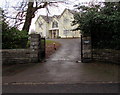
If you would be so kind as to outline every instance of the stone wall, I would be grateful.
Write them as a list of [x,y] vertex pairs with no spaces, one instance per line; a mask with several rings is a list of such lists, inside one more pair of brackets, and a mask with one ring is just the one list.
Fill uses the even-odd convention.
[[15,64],[20,63],[25,63],[23,64],[29,63],[33,63],[40,62],[41,61],[40,54],[41,56],[40,47],[40,41],[41,43],[40,39],[41,39],[39,34],[31,34],[30,37],[29,41],[30,39],[30,48],[28,49],[4,49],[0,51],[1,53],[2,51],[2,63],[5,64],[14,64],[17,63]]
[[16,63],[22,63],[31,62],[30,53],[30,49],[4,49],[6,50],[2,50],[2,63],[5,64],[16,64],[14,63],[18,64]]
[[93,60],[95,60],[108,63],[113,63],[120,64],[120,50],[116,50],[102,49],[104,50],[100,49],[93,49],[93,53],[92,56]]

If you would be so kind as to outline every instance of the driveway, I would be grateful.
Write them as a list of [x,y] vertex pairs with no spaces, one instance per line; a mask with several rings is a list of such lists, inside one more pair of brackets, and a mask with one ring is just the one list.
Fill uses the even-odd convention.
[[[54,61],[64,61],[64,63],[67,61],[73,61],[74,62],[80,60],[80,39],[54,39],[54,41],[56,41],[62,44],[61,48],[54,54],[50,57],[51,58],[47,60],[51,61],[49,60]],[[53,40],[52,38],[51,40]]]
[[120,69],[120,66],[114,64],[90,63],[77,63],[76,61],[80,60],[80,39],[58,39],[54,40],[57,41],[61,43],[63,45],[52,55],[51,55],[49,59],[46,59],[46,62],[38,64],[24,71],[13,76],[4,76],[3,79],[3,84],[15,83],[20,84],[25,84],[25,83],[29,84],[33,83],[44,84],[61,84],[61,83],[65,84],[84,83],[112,83],[112,82],[116,83],[119,81],[118,78],[118,73]]

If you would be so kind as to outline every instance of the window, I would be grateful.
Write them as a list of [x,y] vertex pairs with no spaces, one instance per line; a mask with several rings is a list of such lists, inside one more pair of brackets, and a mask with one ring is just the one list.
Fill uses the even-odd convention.
[[42,27],[43,24],[40,20],[38,23],[39,27]]
[[55,20],[52,24],[52,28],[57,28],[58,26],[58,22],[56,21]]
[[64,23],[66,23],[70,20],[68,18],[64,18]]

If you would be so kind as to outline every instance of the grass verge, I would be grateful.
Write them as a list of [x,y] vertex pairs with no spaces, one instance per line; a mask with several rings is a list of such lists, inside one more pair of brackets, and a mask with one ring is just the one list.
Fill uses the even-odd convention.
[[[47,40],[46,41],[46,58],[49,58],[51,54],[52,55],[61,45],[61,44],[55,41]],[[55,47],[54,45],[55,43]]]

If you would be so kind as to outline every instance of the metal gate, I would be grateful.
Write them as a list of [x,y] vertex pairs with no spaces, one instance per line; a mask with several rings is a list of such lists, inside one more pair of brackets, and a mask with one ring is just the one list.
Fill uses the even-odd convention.
[[39,49],[39,61],[41,61],[45,58],[46,54],[45,56],[46,44],[46,39],[44,38],[40,38]]

